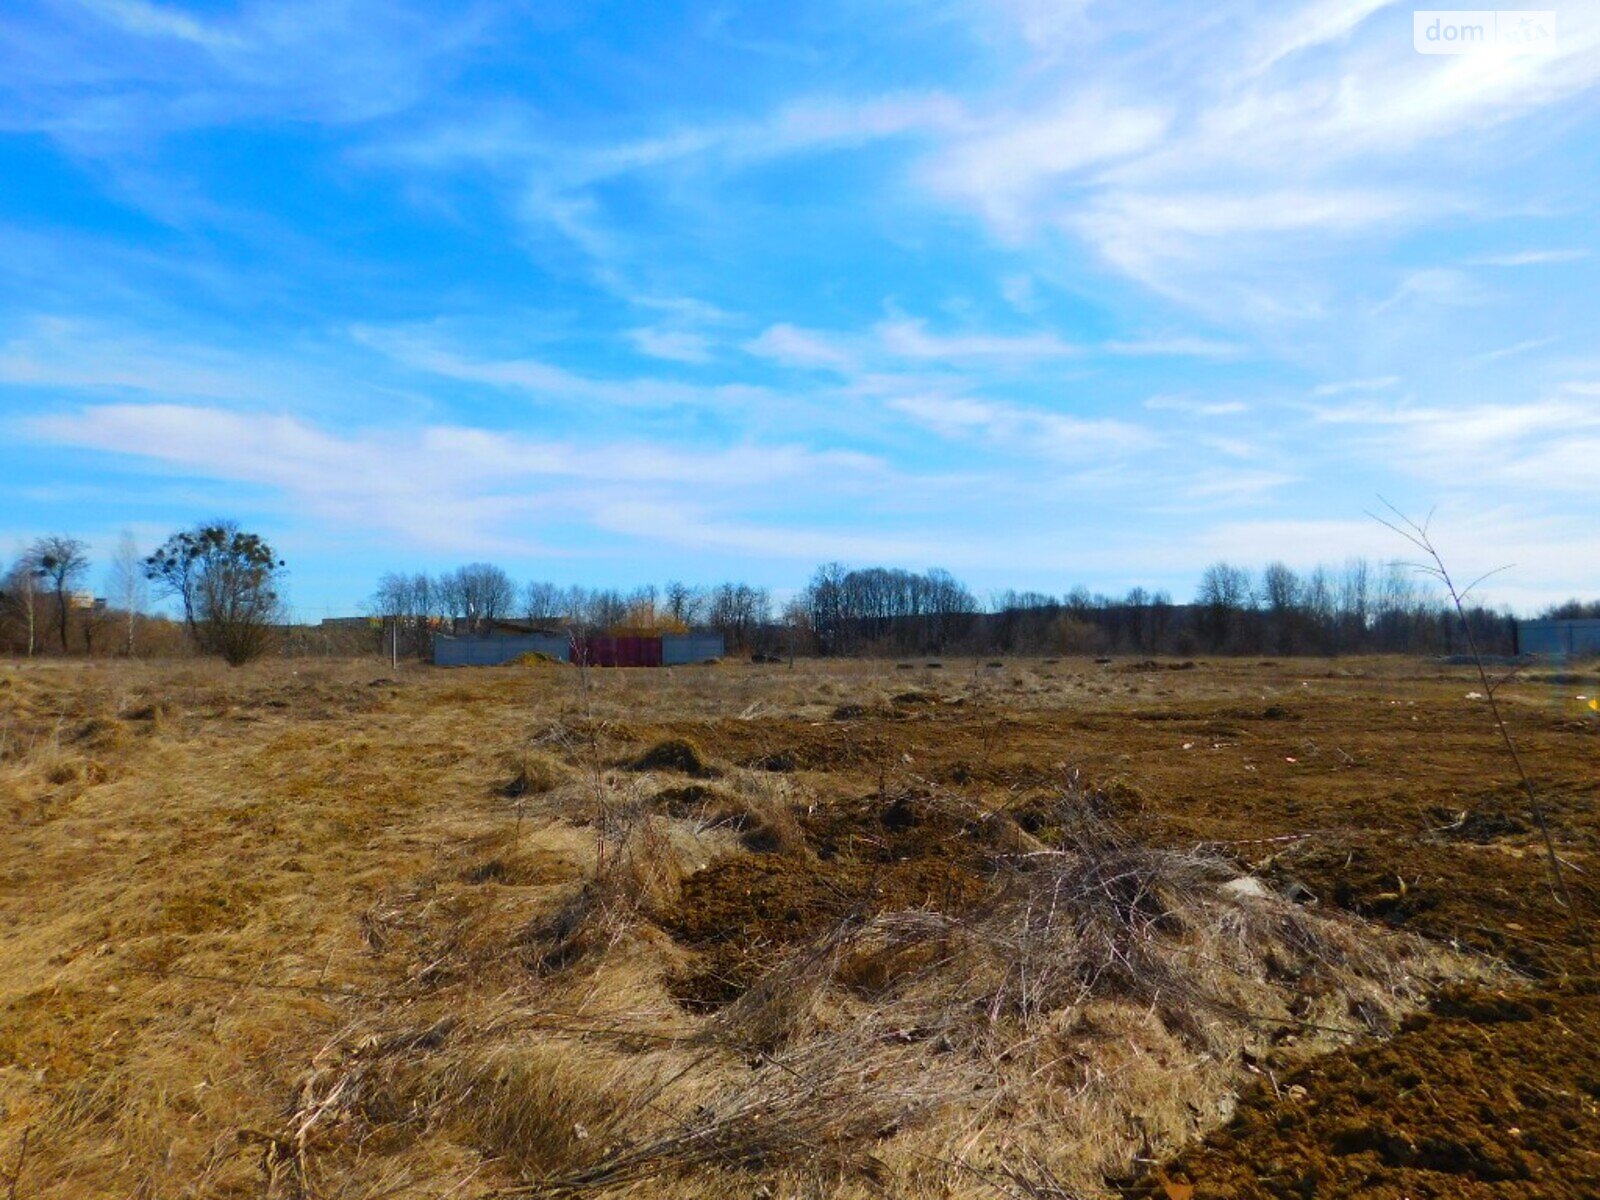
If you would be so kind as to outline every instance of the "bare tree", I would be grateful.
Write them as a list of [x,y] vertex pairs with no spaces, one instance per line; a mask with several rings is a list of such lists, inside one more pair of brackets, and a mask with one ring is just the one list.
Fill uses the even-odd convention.
[[37,646],[37,630],[40,598],[38,565],[32,556],[31,550],[24,550],[13,565],[5,581],[3,598],[6,610],[12,614],[25,633],[26,651],[29,658],[35,654]]
[[104,598],[97,598],[84,608],[79,623],[79,627],[86,654],[92,656],[101,633],[110,629],[112,624],[112,614]]
[[664,601],[667,612],[673,622],[682,627],[687,628],[695,625],[702,615],[703,598],[698,590],[678,581],[672,581],[666,584],[664,591]]
[[1251,582],[1249,571],[1220,561],[1208,567],[1203,574],[1196,599],[1201,612],[1203,630],[1217,650],[1224,648],[1235,634],[1240,615],[1251,602]]
[[472,629],[485,629],[514,610],[516,602],[516,586],[502,567],[480,562],[466,565],[454,572],[445,586],[458,613],[452,614],[464,617]]
[[555,623],[565,619],[568,611],[567,597],[563,589],[553,583],[535,581],[527,584],[523,590],[523,606],[525,615],[530,623]]
[[51,535],[37,540],[33,545],[30,556],[36,565],[37,574],[47,582],[56,599],[59,637],[63,653],[69,649],[68,638],[73,592],[89,567],[86,544],[77,539],[63,535]]
[[108,593],[116,607],[122,612],[125,623],[124,653],[131,658],[136,653],[137,623],[147,604],[148,586],[142,560],[132,533],[125,530],[120,536],[117,548],[111,564],[108,580]]
[[390,573],[381,578],[370,606],[388,625],[396,653],[402,652],[416,656],[426,656],[430,647],[431,622],[437,607],[433,583],[425,573]]
[[234,522],[214,522],[175,534],[144,561],[146,576],[169,594],[179,597],[184,608],[186,623],[201,650],[222,656],[230,665],[240,665],[260,656],[270,647],[274,625],[282,618],[282,602],[278,589],[285,565],[260,536],[240,530]]
[[764,589],[753,588],[748,585],[728,583],[718,586],[711,594],[709,623],[723,633],[730,648],[745,650],[751,646],[756,629],[768,619],[771,606],[770,594]]
[[1295,632],[1303,591],[1303,585],[1294,571],[1283,562],[1273,562],[1266,567],[1261,576],[1261,589],[1271,621],[1276,653],[1293,654],[1297,647]]

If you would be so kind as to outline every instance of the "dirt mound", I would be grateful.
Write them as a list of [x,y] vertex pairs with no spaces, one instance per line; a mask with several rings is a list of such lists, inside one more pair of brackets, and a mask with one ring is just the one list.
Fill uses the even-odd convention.
[[1600,998],[1593,994],[1508,994],[1451,989],[1430,1016],[1412,1018],[1398,1038],[1372,1048],[1341,1051],[1246,1093],[1234,1120],[1134,1192],[1149,1197],[1239,1198],[1278,1197],[1546,1198],[1590,1195],[1600,1168]]
[[508,763],[509,777],[500,789],[502,795],[510,799],[541,795],[555,790],[570,778],[570,770],[549,755],[539,752],[526,752],[511,756]]
[[696,1007],[724,1003],[737,997],[771,966],[782,949],[819,936],[843,921],[887,912],[931,907],[945,913],[961,913],[994,893],[991,863],[997,854],[1018,849],[1022,836],[1010,818],[943,798],[907,794],[883,798],[872,796],[819,807],[801,816],[797,845],[758,813],[744,834],[747,847],[753,838],[789,842],[790,856],[740,856],[719,862],[685,880],[676,910],[663,924],[684,945],[705,952],[699,965],[675,981],[678,999]]
[[1503,838],[1524,835],[1530,831],[1529,824],[1513,813],[1500,809],[1487,811],[1480,809],[1451,811],[1436,806],[1428,813],[1438,824],[1433,831],[1442,838],[1481,845],[1485,845]]
[[1015,821],[1008,815],[953,796],[909,792],[885,796],[871,795],[815,807],[800,821],[808,841],[821,859],[882,863],[912,859],[957,861],[979,871],[997,854],[1018,852],[1027,846]]
[[1063,838],[1086,817],[1126,822],[1144,809],[1146,802],[1142,793],[1130,785],[1117,781],[1101,785],[1075,787],[1069,790],[1038,790],[1012,803],[1005,811],[1021,830],[1047,846],[1058,846]]
[[684,945],[704,952],[699,964],[672,982],[674,998],[691,1007],[713,1007],[736,999],[770,968],[788,947],[819,937],[848,918],[927,907],[947,913],[962,912],[992,893],[989,881],[973,870],[947,860],[915,859],[886,864],[852,861],[813,862],[767,854],[728,858],[684,880],[677,910],[664,922],[669,932]]
[[632,765],[639,770],[656,770],[673,771],[701,778],[715,777],[719,772],[709,764],[703,751],[697,743],[687,738],[676,737],[666,739],[653,745],[635,760]]
[[732,801],[731,797],[720,788],[700,783],[692,783],[664,788],[656,793],[653,799],[653,806],[665,814],[682,819],[698,819]]
[[534,651],[528,651],[514,657],[506,664],[511,666],[536,668],[569,665],[566,661],[546,653]]
[[745,849],[764,854],[798,854],[803,848],[803,841],[795,817],[786,804],[772,798],[735,793],[716,786],[694,783],[667,788],[657,793],[651,803],[655,810],[669,816],[694,822],[706,829],[722,828],[737,832]]

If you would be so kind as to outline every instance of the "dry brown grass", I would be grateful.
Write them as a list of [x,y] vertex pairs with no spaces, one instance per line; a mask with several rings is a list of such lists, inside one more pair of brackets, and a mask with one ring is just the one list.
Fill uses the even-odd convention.
[[[756,735],[773,721],[816,738],[847,738],[856,719],[993,722],[975,745],[1003,744],[1011,715],[1102,702],[1163,704],[1175,690],[1257,704],[1255,682],[1198,671],[1152,681],[1067,662],[895,670],[892,664],[594,672],[585,697],[569,671],[399,672],[362,662],[268,664],[232,673],[201,664],[91,664],[0,669],[0,939],[0,1172],[30,1138],[17,1196],[477,1197],[495,1195],[1104,1195],[1108,1178],[1216,1124],[1265,1061],[1384,1033],[1437,979],[1481,974],[1483,963],[1340,916],[1222,890],[1237,862],[1133,836],[1065,782],[1053,786],[1052,839],[1036,840],[1000,814],[1018,798],[974,762],[972,788],[933,787],[931,800],[994,814],[997,830],[972,859],[988,890],[975,908],[856,909],[812,938],[773,949],[767,973],[731,1005],[691,1012],[672,1000],[670,982],[699,954],[666,933],[684,879],[733,854],[819,864],[806,814],[891,787],[925,786],[899,752],[851,741],[837,771],[789,767]],[[651,754],[694,726],[687,752]]]

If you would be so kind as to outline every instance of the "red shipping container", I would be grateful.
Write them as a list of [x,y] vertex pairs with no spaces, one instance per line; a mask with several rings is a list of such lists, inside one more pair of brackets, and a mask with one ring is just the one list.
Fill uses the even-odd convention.
[[663,645],[660,636],[620,636],[598,635],[582,639],[578,647],[584,663],[593,666],[660,667],[663,660]]

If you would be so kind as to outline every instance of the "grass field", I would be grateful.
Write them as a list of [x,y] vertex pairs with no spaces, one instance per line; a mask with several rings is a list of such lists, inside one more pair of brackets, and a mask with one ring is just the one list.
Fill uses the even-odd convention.
[[[0,665],[0,1195],[11,1197],[953,1196],[1589,1196],[1600,1176],[1600,999],[1468,670],[1414,661],[944,661],[579,672],[550,664],[454,672],[365,661],[273,663],[236,671],[196,663]],[[1600,722],[1587,707],[1600,675],[1538,669],[1503,692],[1583,908],[1600,911]]]

